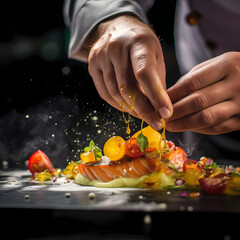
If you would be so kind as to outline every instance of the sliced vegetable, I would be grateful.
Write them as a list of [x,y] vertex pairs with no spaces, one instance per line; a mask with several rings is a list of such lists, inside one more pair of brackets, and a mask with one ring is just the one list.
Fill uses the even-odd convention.
[[214,177],[204,178],[199,179],[199,182],[201,186],[204,190],[205,191],[210,194],[219,194],[223,192],[226,188],[228,182],[230,181],[231,177],[227,174],[219,174]]
[[182,178],[177,178],[174,184],[178,186],[182,186],[185,182]]
[[108,140],[105,144],[103,149],[104,155],[108,157],[111,161],[114,161],[119,160],[124,157],[125,153],[125,141],[122,137],[118,136],[114,136],[109,139]]
[[143,153],[140,148],[136,138],[130,138],[129,140],[125,142],[125,154],[130,157],[133,158],[138,158],[144,155],[144,151]]
[[199,169],[202,173],[204,169],[202,164],[200,164],[202,163],[195,160],[189,159],[188,159],[184,161],[183,166],[183,172],[185,173],[188,171],[186,170],[193,169]]
[[51,174],[54,173],[55,170],[50,160],[46,154],[40,150],[38,150],[30,156],[28,163],[28,167],[29,171],[33,174],[37,172],[38,173],[42,172],[47,169]]

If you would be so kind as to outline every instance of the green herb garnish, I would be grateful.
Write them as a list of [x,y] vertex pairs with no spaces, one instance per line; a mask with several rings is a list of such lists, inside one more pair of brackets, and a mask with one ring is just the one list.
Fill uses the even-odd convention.
[[142,131],[137,137],[137,142],[140,148],[141,152],[144,152],[148,147],[149,141],[148,143],[148,138],[142,134]]
[[143,121],[142,120],[141,127],[141,132],[137,137],[137,142],[140,148],[141,152],[143,152],[147,149],[149,144],[148,139],[147,137],[143,135],[142,130],[143,125]]

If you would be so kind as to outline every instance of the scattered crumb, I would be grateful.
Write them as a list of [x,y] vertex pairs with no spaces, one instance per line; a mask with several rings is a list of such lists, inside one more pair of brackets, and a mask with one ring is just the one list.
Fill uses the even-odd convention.
[[138,198],[140,199],[143,199],[143,196],[141,195],[140,194]]
[[179,208],[180,211],[184,211],[185,209],[185,207],[181,205]]
[[68,198],[72,197],[71,196],[71,193],[65,193],[65,197]]
[[187,209],[190,213],[191,212],[194,210],[193,206],[188,206]]
[[151,224],[152,223],[152,219],[151,219],[150,215],[147,214],[147,216],[146,214],[143,220],[145,224]]
[[159,205],[159,209],[162,210],[166,210],[167,208],[167,204],[165,203],[160,203]]
[[28,195],[27,193],[24,197],[25,199],[29,199],[30,197],[29,193]]
[[92,192],[88,194],[89,199],[95,199],[96,197],[95,193]]

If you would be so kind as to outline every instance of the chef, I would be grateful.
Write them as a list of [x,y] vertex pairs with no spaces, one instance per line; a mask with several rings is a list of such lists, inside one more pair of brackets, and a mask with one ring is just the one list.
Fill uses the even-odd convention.
[[184,132],[184,142],[193,147],[198,145],[197,154],[208,154],[213,157],[229,157],[239,159],[240,147],[240,14],[240,0],[210,0],[206,1],[190,0],[179,0],[176,5],[175,24],[175,44],[177,57],[182,76],[172,87],[166,89],[164,56],[159,39],[149,25],[146,15],[147,10],[154,5],[154,0],[76,0],[74,1],[66,1],[64,9],[65,21],[70,30],[69,57],[82,61],[88,62],[89,70],[99,95],[112,106],[120,110],[129,112],[134,116],[142,119],[154,128],[158,130],[162,128],[162,118],[167,120],[167,130],[174,132]]

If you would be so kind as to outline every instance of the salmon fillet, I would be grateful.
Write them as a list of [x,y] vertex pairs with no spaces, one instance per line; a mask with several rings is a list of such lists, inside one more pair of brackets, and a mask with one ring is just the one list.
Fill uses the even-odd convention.
[[79,173],[88,178],[92,180],[99,180],[105,182],[107,182],[120,177],[136,178],[153,173],[154,172],[160,171],[161,161],[155,155],[151,154],[147,154],[144,156],[136,159],[126,158],[126,157],[118,161],[113,162],[107,161],[101,162],[91,165],[87,165],[83,163],[78,165]]

